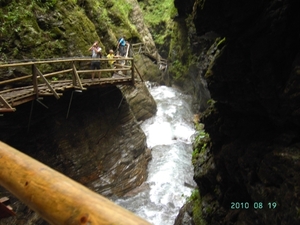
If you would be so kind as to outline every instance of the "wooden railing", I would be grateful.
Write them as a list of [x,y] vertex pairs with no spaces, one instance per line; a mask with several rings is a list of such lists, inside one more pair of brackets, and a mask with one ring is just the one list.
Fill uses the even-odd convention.
[[129,211],[115,204],[107,199],[65,176],[32,158],[9,146],[0,141],[0,185],[2,186],[40,215],[45,220],[51,224],[56,225],[68,224],[73,225],[109,225],[149,225],[151,224],[135,215]]
[[[73,58],[65,59],[47,60],[26,62],[10,63],[4,64],[0,64],[0,70],[11,68],[22,67],[30,67],[31,74],[30,74],[12,79],[0,81],[0,88],[11,84],[27,80],[31,80],[33,91],[29,93],[30,97],[26,99],[26,101],[30,100],[37,99],[42,92],[41,87],[39,84],[40,79],[45,85],[42,87],[44,88],[46,84],[47,90],[50,90],[50,94],[55,96],[57,99],[61,96],[54,88],[53,82],[49,82],[47,78],[55,76],[60,76],[66,74],[71,74],[72,78],[72,82],[65,84],[69,86],[76,89],[85,90],[80,75],[81,74],[104,72],[114,73],[117,72],[131,73],[131,78],[118,79],[118,84],[131,82],[131,84],[134,84],[135,67],[133,58],[129,58],[125,57],[123,58],[119,57],[112,60],[116,61],[115,68],[110,68],[95,70],[87,70],[76,68],[76,63],[84,62],[87,63],[93,61],[101,61],[103,67],[103,63],[107,63],[112,59],[103,58],[99,59],[87,58]],[[3,90],[0,89],[0,112],[11,112],[15,111],[14,106],[18,105],[23,100],[21,96],[21,101],[14,102],[15,98],[8,98],[7,93],[11,90],[7,89]],[[67,63],[69,68],[53,72],[47,73],[42,73],[38,68],[39,65],[48,64],[54,64],[59,62],[60,64]],[[100,85],[103,83],[116,83],[116,78],[108,78],[103,81],[98,84]],[[24,99],[29,96],[23,95]]]

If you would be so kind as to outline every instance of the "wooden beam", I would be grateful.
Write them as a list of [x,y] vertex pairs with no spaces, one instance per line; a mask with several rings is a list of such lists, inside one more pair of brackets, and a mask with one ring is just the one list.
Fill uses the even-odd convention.
[[132,66],[131,64],[131,69],[132,77],[131,75],[132,79],[132,84],[134,85],[135,80],[134,79],[134,74],[135,66],[134,61],[131,62]]
[[[28,75],[16,78],[10,79],[11,80],[0,81],[0,85],[11,83],[18,81],[27,79],[32,77],[32,73],[31,75]],[[59,74],[70,72],[72,71],[72,69],[68,69],[66,70],[58,71],[46,74],[44,74],[44,77],[48,77],[53,76]],[[37,78],[40,78],[38,75]]]
[[131,44],[127,43],[127,49],[125,57],[127,58],[129,51],[130,45]]
[[[0,68],[16,67],[21,66],[28,66],[42,64],[60,63],[66,62],[70,62],[91,61],[99,60],[102,61],[107,61],[112,60],[107,58],[102,58],[94,59],[90,57],[83,57],[81,58],[69,58],[50,60],[40,60],[27,62],[9,63],[4,64],[0,64]],[[121,60],[130,59],[134,59],[132,58],[123,58],[122,56]]]
[[130,71],[131,69],[131,67],[127,68],[121,68],[111,69],[107,69],[91,70],[79,70],[77,71],[78,75],[80,73],[84,73],[99,72],[107,72],[122,71]]
[[37,99],[38,97],[39,92],[38,88],[37,73],[38,73],[37,70],[36,66],[33,64],[32,67],[32,79],[33,87],[36,97]]
[[16,111],[16,109],[2,108],[0,108],[0,113],[14,112]]
[[151,225],[147,222],[129,211],[115,204],[109,200],[58,172],[32,158],[0,141],[0,184],[36,212],[44,219],[51,224],[55,225],[70,224],[93,224],[106,225],[110,224],[119,225]]
[[51,85],[39,70],[35,65],[33,65],[35,68],[36,73],[41,77],[44,82],[48,87],[56,98],[57,99],[59,99],[60,98],[56,91],[53,89]]
[[138,74],[142,82],[144,82],[144,81],[137,67],[134,65],[134,67]]
[[0,101],[5,107],[6,108],[13,111],[16,111],[16,109],[11,107],[11,106],[0,94]]
[[77,82],[79,86],[82,91],[84,89],[82,85],[81,80],[78,74],[77,70],[75,66],[75,62],[72,63],[73,73],[73,85],[76,86]]

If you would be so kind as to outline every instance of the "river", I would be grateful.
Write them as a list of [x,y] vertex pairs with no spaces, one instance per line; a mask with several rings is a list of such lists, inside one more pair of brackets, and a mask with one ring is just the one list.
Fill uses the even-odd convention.
[[192,152],[192,142],[195,132],[192,121],[193,115],[191,108],[191,104],[192,100],[190,96],[183,94],[179,91],[173,88],[164,86],[158,86],[152,87],[148,84],[149,89],[157,104],[157,114],[151,118],[142,123],[141,126],[147,137],[147,144],[152,152],[152,159],[149,163],[148,168],[148,177],[142,188],[136,195],[115,200],[115,203],[131,211],[155,225],[173,225],[176,217],[179,211],[192,191],[195,184],[193,180],[193,167],[191,162]]

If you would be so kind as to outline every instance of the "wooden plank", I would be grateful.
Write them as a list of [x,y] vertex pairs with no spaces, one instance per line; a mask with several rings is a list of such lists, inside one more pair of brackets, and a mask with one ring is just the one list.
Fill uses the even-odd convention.
[[32,101],[36,99],[36,95],[34,94],[29,95],[29,94],[26,96],[24,96],[10,100],[12,101],[11,104],[13,107],[26,103],[30,101]]
[[141,225],[151,225],[148,222],[130,212],[84,186],[19,151],[0,141],[0,185],[9,191],[32,209],[40,214],[43,219],[50,223],[55,225],[66,224],[96,224]]

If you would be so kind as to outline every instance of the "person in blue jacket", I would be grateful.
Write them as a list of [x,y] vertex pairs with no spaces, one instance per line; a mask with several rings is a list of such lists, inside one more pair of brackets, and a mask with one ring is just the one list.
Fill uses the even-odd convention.
[[126,52],[125,48],[126,44],[126,41],[124,36],[122,36],[118,41],[117,48],[119,52],[120,57],[121,56],[125,56]]

